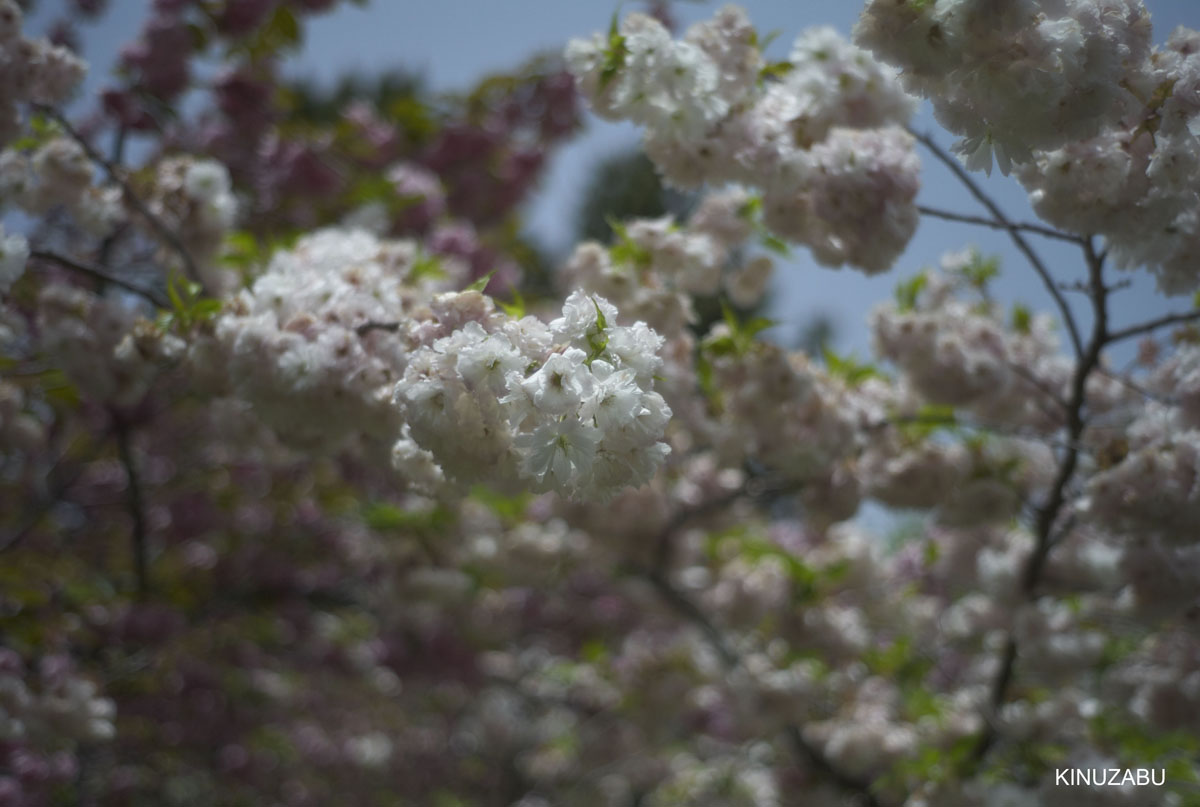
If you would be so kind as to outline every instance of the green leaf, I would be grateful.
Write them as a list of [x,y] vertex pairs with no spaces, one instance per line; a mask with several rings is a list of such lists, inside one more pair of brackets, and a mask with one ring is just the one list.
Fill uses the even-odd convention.
[[603,641],[596,639],[592,639],[585,642],[580,649],[580,657],[590,664],[598,664],[606,661],[609,655],[608,648]]
[[619,29],[617,13],[613,13],[608,35],[608,42],[599,78],[599,87],[603,91],[616,77],[625,64],[625,60],[629,52],[626,43],[625,37],[619,33]]
[[474,291],[482,293],[497,270],[494,268],[486,274],[465,287],[464,291]]
[[520,319],[526,315],[526,303],[519,289],[514,288],[513,293],[513,300],[511,303],[498,300],[496,302],[507,315],[516,319]]
[[990,281],[1000,274],[1000,262],[997,256],[984,257],[977,251],[972,248],[970,260],[957,271],[967,282],[972,287],[982,292],[986,292]]
[[613,245],[609,247],[609,254],[612,261],[618,265],[627,264],[639,268],[649,267],[652,262],[652,256],[648,249],[632,240],[625,225],[611,216],[607,216],[606,221],[614,235]]
[[604,353],[607,347],[608,340],[606,319],[596,299],[592,297],[592,301],[596,311],[597,317],[594,331],[590,328],[587,334],[587,341],[591,352],[584,362],[590,366],[593,361]]
[[780,61],[766,64],[760,71],[759,75],[759,79],[763,81],[771,81],[780,80],[794,69],[794,65],[789,61]]
[[882,377],[882,373],[872,364],[859,362],[852,354],[840,356],[827,346],[822,348],[822,354],[827,369],[831,375],[842,379],[851,387],[857,386],[867,379],[874,377]]
[[414,281],[427,278],[438,279],[445,277],[445,272],[438,257],[428,254],[423,251],[419,251],[409,270],[409,278]]
[[390,503],[378,502],[367,505],[363,512],[363,521],[372,529],[382,531],[431,531],[436,532],[446,529],[454,520],[453,513],[441,504],[426,510],[406,510]]
[[899,283],[894,291],[898,309],[902,312],[906,312],[914,310],[920,295],[928,283],[928,276],[923,272],[907,280]]
[[1011,317],[1011,327],[1016,333],[1025,334],[1029,334],[1031,330],[1032,316],[1030,309],[1023,305],[1018,303],[1013,306]]
[[504,496],[483,485],[477,485],[471,489],[470,497],[485,505],[507,524],[512,525],[519,523],[524,519],[528,506],[532,499],[531,494],[523,493],[512,496]]

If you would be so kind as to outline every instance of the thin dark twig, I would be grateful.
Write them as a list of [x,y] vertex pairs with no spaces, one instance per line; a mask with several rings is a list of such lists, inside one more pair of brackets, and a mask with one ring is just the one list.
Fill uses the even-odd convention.
[[954,157],[939,146],[932,136],[910,130],[911,134],[920,142],[959,179],[971,194],[1002,224],[1017,247],[1026,257],[1054,300],[1062,315],[1077,357],[1083,357],[1084,348],[1073,314],[1044,263],[1019,230]]
[[122,278],[98,266],[83,262],[57,252],[41,249],[32,249],[29,257],[56,264],[71,271],[93,278],[101,282],[117,286],[142,297],[158,307],[166,307],[170,304],[159,292],[146,288]]
[[1038,234],[1048,238],[1066,241],[1078,245],[1085,241],[1084,237],[1064,232],[1037,224],[1025,222],[1007,222],[985,217],[962,214],[927,206],[919,205],[917,208],[919,213],[941,219],[962,223],[984,226],[994,229],[1010,231],[1016,230]]
[[72,125],[60,111],[53,107],[35,103],[34,108],[40,113],[53,120],[83,149],[89,158],[103,169],[108,177],[119,186],[126,201],[141,214],[152,228],[180,258],[189,279],[203,285],[195,261],[177,234],[156,215],[149,208],[125,178],[118,166],[103,155]]
[[1178,324],[1183,324],[1200,321],[1200,310],[1176,313],[1167,315],[1136,325],[1114,331],[1109,336],[1109,341],[1114,342],[1146,334],[1157,329]]
[[380,330],[394,333],[398,331],[401,323],[397,322],[381,322],[372,320],[357,326],[355,330],[357,335],[361,337],[375,330]]

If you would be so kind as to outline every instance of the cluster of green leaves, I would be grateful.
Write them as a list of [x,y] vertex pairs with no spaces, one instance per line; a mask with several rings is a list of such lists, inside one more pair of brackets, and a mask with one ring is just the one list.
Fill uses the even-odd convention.
[[786,570],[793,585],[793,604],[804,605],[816,602],[827,596],[845,579],[851,568],[849,561],[841,560],[824,567],[817,567],[806,563],[799,557],[771,541],[751,526],[744,525],[713,533],[707,537],[705,545],[707,554],[710,558],[719,559],[734,555],[752,562],[772,559],[780,563]]
[[928,284],[928,274],[923,271],[897,284],[894,293],[897,309],[901,312],[910,312],[915,310],[921,294]]
[[247,230],[239,230],[230,233],[226,237],[220,257],[221,263],[237,271],[241,276],[244,283],[248,283],[258,268],[266,265],[275,252],[293,248],[300,236],[300,231],[282,232],[275,232],[268,235],[258,235]]
[[205,296],[201,285],[174,273],[167,281],[167,295],[170,308],[159,313],[157,326],[164,331],[174,330],[185,333],[190,331],[202,323],[212,320],[221,310],[223,305],[221,300]]
[[499,494],[487,486],[477,485],[470,491],[470,497],[488,507],[501,521],[507,527],[515,526],[523,521],[529,505],[533,498],[532,494],[524,492],[511,496]]
[[909,444],[916,444],[925,441],[938,432],[959,433],[961,425],[953,406],[923,403],[914,414],[906,416],[894,415],[893,422],[898,431]]
[[821,350],[826,370],[830,375],[843,381],[850,387],[857,387],[868,379],[885,377],[878,367],[873,364],[859,361],[853,354],[840,355],[828,346],[823,346]]
[[8,147],[16,151],[27,152],[33,151],[62,134],[61,126],[55,121],[40,114],[30,114],[26,128],[26,132]]
[[955,274],[960,278],[970,287],[986,295],[989,290],[990,282],[1000,274],[1000,261],[998,256],[985,256],[972,248],[968,262],[955,270]]
[[382,532],[420,532],[436,534],[442,533],[455,523],[455,513],[444,505],[438,504],[423,510],[406,509],[395,504],[386,502],[367,503],[360,514],[365,524],[371,529]]
[[712,358],[724,356],[745,356],[757,342],[756,335],[776,324],[772,320],[758,315],[742,321],[730,306],[722,299],[721,304],[723,322],[728,326],[726,331],[713,333],[700,342],[696,360],[696,371],[699,384],[712,410],[719,411],[721,407],[720,396],[713,382]]

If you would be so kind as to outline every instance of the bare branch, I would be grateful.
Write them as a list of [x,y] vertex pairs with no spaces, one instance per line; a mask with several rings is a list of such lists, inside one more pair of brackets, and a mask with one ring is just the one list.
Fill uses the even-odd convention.
[[991,218],[961,214],[937,208],[919,205],[917,209],[920,214],[951,221],[984,226],[994,229],[1010,231],[1022,231],[1038,234],[1048,238],[1062,240],[1078,245],[1084,242],[1084,237],[1064,232],[1051,228],[1032,223],[1022,222],[1007,222]]
[[1115,331],[1109,335],[1109,341],[1114,342],[1142,335],[1163,327],[1200,321],[1200,310],[1188,312],[1183,312],[1166,315],[1150,321]]
[[40,249],[32,249],[30,253],[30,257],[59,265],[64,268],[102,282],[120,287],[145,299],[160,308],[165,308],[170,304],[158,291],[146,288],[122,278],[98,266],[86,263],[56,252]]

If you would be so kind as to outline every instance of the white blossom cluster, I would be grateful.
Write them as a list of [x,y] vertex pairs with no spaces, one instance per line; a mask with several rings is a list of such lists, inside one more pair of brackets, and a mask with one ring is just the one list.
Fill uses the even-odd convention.
[[726,270],[734,253],[753,233],[753,201],[750,195],[737,189],[706,195],[684,226],[677,225],[671,217],[629,221],[620,227],[617,243],[609,250],[595,242],[580,243],[564,267],[570,281],[586,291],[600,295],[611,301],[629,321],[645,321],[668,339],[680,333],[695,319],[692,297],[715,294],[722,289],[739,305],[751,308],[762,298],[773,271],[773,262],[766,256],[754,257]]
[[[896,364],[917,393],[929,403],[968,408],[984,419],[994,418],[1003,423],[1051,430],[1060,425],[1060,414],[1055,405],[1055,396],[1066,397],[1072,370],[1070,361],[1061,355],[1053,319],[1045,314],[1031,315],[1017,328],[1009,328],[998,305],[985,302],[972,302],[956,294],[963,284],[950,274],[927,272],[917,281],[919,290],[911,299],[879,305],[870,315],[875,354]],[[950,254],[942,264],[951,273],[966,263],[962,255]]]
[[364,231],[320,230],[301,239],[292,250],[278,251],[254,284],[231,299],[213,325],[216,350],[196,356],[205,373],[225,379],[236,397],[251,404],[259,418],[292,444],[328,451],[341,447],[356,437],[377,445],[390,445],[400,432],[401,422],[390,402],[391,388],[402,375],[411,342],[410,333],[379,328],[360,334],[357,329],[372,322],[387,323],[410,317],[416,296],[407,278],[417,257],[416,246],[407,242],[381,242]]
[[33,453],[42,446],[46,431],[45,424],[34,414],[26,410],[29,398],[19,386],[5,381],[0,381],[0,443],[4,447],[0,451],[0,479],[9,468],[7,463],[11,460],[16,460],[18,467],[11,470],[19,470],[19,465],[25,454]]
[[1014,168],[1038,213],[1050,223],[1075,233],[1105,235],[1116,263],[1125,268],[1146,267],[1156,274],[1161,291],[1173,295],[1200,287],[1196,257],[1200,252],[1200,201],[1194,192],[1200,167],[1200,33],[1180,27],[1161,48],[1150,48],[1150,17],[1140,0],[1067,0],[1050,4],[1026,1],[998,4],[969,0],[902,2],[871,0],[855,29],[856,41],[901,70],[905,87],[931,100],[941,123],[964,138],[956,146],[969,168],[990,171],[994,158],[1005,174]]
[[630,14],[615,32],[569,43],[565,56],[582,89],[600,116],[632,120],[646,127],[645,151],[669,181],[683,187],[734,182],[762,189],[766,224],[778,235],[811,246],[818,261],[831,266],[849,264],[871,273],[886,270],[914,232],[918,217],[913,201],[919,184],[912,138],[901,129],[914,108],[892,71],[824,27],[798,38],[787,64],[764,66],[754,30],[739,7],[725,6],[711,21],[693,26],[681,40],[674,40],[660,23],[646,15]]
[[1171,295],[1195,290],[1200,284],[1200,273],[1196,269],[1196,257],[1200,252],[1200,203],[1195,194],[1196,179],[1200,174],[1200,33],[1180,27],[1122,80],[1135,102],[1133,110],[1123,114],[1091,138],[1070,142],[1055,150],[1040,153],[1018,174],[1037,212],[1049,222],[1075,232],[1104,234],[1115,260],[1123,268],[1149,267],[1156,275],[1160,290]]
[[756,343],[745,353],[718,348],[728,337],[728,326],[723,323],[716,326],[704,342],[711,367],[714,414],[711,435],[723,459],[737,467],[744,458],[754,458],[790,478],[816,481],[858,446],[854,410],[845,405],[843,392],[801,353],[789,354],[773,344]]
[[1160,535],[1182,543],[1192,542],[1191,528],[1200,516],[1200,429],[1184,420],[1178,411],[1150,402],[1143,413],[1124,429],[1124,455],[1110,467],[1102,468],[1090,479],[1084,505],[1089,517],[1105,527],[1129,533]]
[[0,152],[0,206],[16,205],[31,214],[44,215],[57,207],[69,211],[75,222],[87,234],[100,239],[109,235],[125,215],[120,190],[114,185],[94,185],[95,169],[82,147],[74,140],[64,137],[53,137],[41,145],[29,155],[13,149]]
[[38,298],[37,321],[41,348],[84,397],[93,401],[129,405],[136,403],[147,391],[160,370],[178,360],[185,348],[182,340],[159,329],[141,317],[129,300],[111,296],[100,296],[66,283],[51,283],[42,288]]
[[223,291],[229,284],[224,271],[213,262],[226,235],[233,229],[237,214],[237,201],[232,192],[230,177],[225,166],[217,161],[180,157],[163,160],[158,166],[149,200],[150,210],[180,237],[183,246],[192,257],[205,285],[214,291]]
[[15,0],[0,0],[0,146],[6,145],[21,133],[18,104],[28,102],[53,105],[64,102],[82,79],[87,66],[66,48],[54,45],[44,39],[29,39],[22,36],[22,12]]
[[1119,85],[1126,66],[1146,57],[1149,44],[1149,17],[1140,0],[1069,0],[1049,4],[1026,0],[999,4],[972,0],[933,0],[929,2],[901,2],[869,0],[855,29],[855,40],[883,60],[902,68],[901,80],[911,92],[931,99],[940,123],[965,138],[957,147],[972,169],[990,170],[993,156],[1006,174],[1013,163],[1029,162],[1032,149],[1052,149],[1095,134],[1115,105],[1133,102]]
[[394,395],[416,445],[429,452],[448,476],[461,482],[520,479],[536,490],[551,490],[573,497],[604,500],[625,486],[641,486],[653,476],[670,450],[661,440],[672,411],[652,385],[662,361],[657,354],[663,340],[645,324],[617,325],[617,309],[604,299],[577,291],[566,298],[561,316],[547,324],[531,316],[513,320],[488,311],[414,353]]
[[251,288],[235,296],[214,324],[216,350],[196,355],[209,372],[227,375],[234,396],[251,404],[259,417],[289,442],[328,452],[356,444],[377,455],[389,447],[393,464],[415,488],[435,489],[448,479],[464,483],[488,480],[503,488],[526,486],[570,495],[604,498],[622,487],[643,485],[660,466],[668,450],[660,440],[672,412],[652,386],[662,339],[643,323],[618,326],[616,309],[602,298],[577,292],[567,299],[560,317],[547,324],[533,316],[514,318],[497,311],[491,299],[477,291],[437,293],[437,282],[420,275],[421,257],[415,243],[380,241],[364,231],[325,230],[301,239],[293,250],[279,252]]

